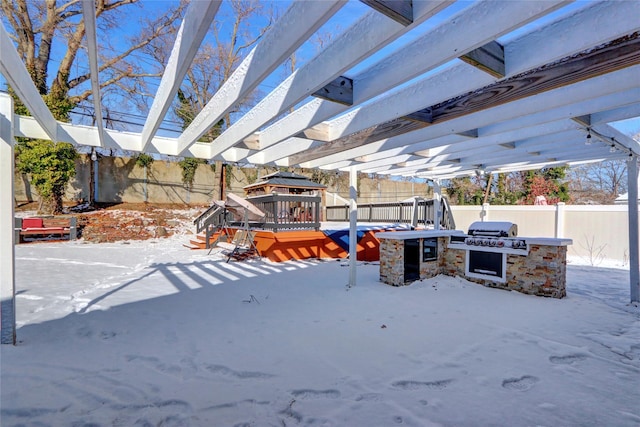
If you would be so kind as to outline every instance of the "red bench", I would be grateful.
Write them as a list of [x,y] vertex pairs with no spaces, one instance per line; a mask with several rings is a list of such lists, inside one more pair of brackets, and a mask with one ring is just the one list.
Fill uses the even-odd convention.
[[76,225],[76,217],[69,217],[67,218],[15,218],[15,224],[16,242],[21,243],[25,242],[25,237],[28,236],[44,238],[55,237],[63,238],[67,235],[70,240],[75,240],[77,236]]

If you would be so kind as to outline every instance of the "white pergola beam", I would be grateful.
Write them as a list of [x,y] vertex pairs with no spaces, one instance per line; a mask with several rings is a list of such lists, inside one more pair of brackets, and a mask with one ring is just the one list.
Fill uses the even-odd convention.
[[[356,167],[359,171],[375,172],[375,170],[366,171],[366,164],[407,153],[418,153],[422,151],[429,151],[430,157],[469,150],[474,150],[479,147],[487,147],[489,151],[494,145],[498,145],[500,150],[504,148],[501,144],[524,139],[566,131],[577,128],[573,121],[565,119],[581,111],[599,111],[590,115],[593,125],[622,120],[640,115],[640,104],[634,104],[618,108],[621,103],[633,102],[636,95],[632,92],[623,96],[619,94],[610,95],[596,99],[555,109],[550,109],[513,120],[502,122],[498,125],[491,125],[479,129],[479,137],[474,140],[466,141],[453,135],[449,135],[429,141],[378,152],[355,159],[364,163]],[[381,170],[387,170],[392,167],[388,167]]]
[[[555,9],[566,2],[562,1],[548,2],[513,2],[509,1],[491,2],[486,1],[473,4],[435,28],[353,77],[354,83],[354,104],[359,104],[379,95],[461,55],[483,45],[508,32],[534,19]],[[347,110],[345,106],[324,100],[314,99],[261,132],[260,145],[262,149],[270,146]],[[487,20],[479,20],[478,16],[483,16]],[[400,62],[403,66],[397,67]]]
[[611,110],[597,112],[590,114],[592,124],[593,123],[607,123],[639,117],[640,117],[640,102],[633,105],[629,105],[615,109],[609,109]]
[[[491,141],[491,144],[480,144],[476,147],[459,147],[467,144],[454,144],[446,146],[439,154],[432,157],[407,162],[403,167],[397,167],[392,166],[385,169],[388,172],[408,172],[430,165],[449,162],[455,159],[457,162],[474,163],[482,163],[486,158],[494,159],[501,156],[505,156],[516,157],[532,150],[538,150],[551,145],[559,145],[566,141],[574,139],[583,135],[574,128],[568,127],[569,131],[551,133],[521,140],[515,142],[515,148],[511,149],[505,147],[499,143]],[[378,172],[378,169],[372,169],[366,168],[361,171],[367,173]],[[382,160],[377,162],[375,166],[383,165]]]
[[276,117],[339,76],[362,60],[407,32],[448,5],[449,1],[417,2],[413,24],[406,27],[376,12],[370,12],[345,31],[326,48],[304,66],[297,70],[246,114],[218,137],[212,145],[212,157],[232,147]]
[[[370,162],[382,163],[387,157],[385,153],[391,154],[394,156],[407,153],[417,153],[428,151],[429,155],[420,157],[429,158],[444,156],[440,158],[447,159],[460,154],[457,153],[464,152],[482,150],[490,151],[494,149],[501,150],[507,149],[503,144],[509,143],[519,138],[529,138],[539,135],[552,134],[572,129],[575,129],[575,125],[567,120],[561,120],[556,122],[530,125],[523,123],[514,130],[501,133],[489,133],[471,141],[467,140],[450,142],[446,139],[453,139],[453,136],[438,138],[425,144],[421,143],[373,154],[365,157],[367,165]],[[428,145],[428,148],[422,148]]]
[[[76,125],[58,122],[57,131],[60,140],[69,142],[75,145],[82,145],[98,147],[98,129],[92,126]],[[104,129],[104,148],[110,148],[131,151],[139,151],[140,133],[119,131],[110,129]],[[32,117],[15,115],[15,136],[20,137],[43,139],[49,139],[47,134],[37,121]],[[177,144],[176,138],[154,136],[146,151],[149,153],[168,154],[175,151]],[[188,148],[188,156],[202,159],[207,158],[210,146],[206,143],[197,143]]]
[[99,81],[98,50],[96,28],[96,15],[95,4],[93,0],[82,0],[82,5],[85,28],[85,36],[87,40],[90,75],[93,102],[94,106],[95,122],[97,129],[99,146],[104,148],[104,130],[101,101],[101,94]]
[[260,151],[247,157],[247,159],[250,163],[257,164],[269,164],[281,159],[286,159],[290,156],[299,152],[305,150],[321,145],[323,142],[305,138],[291,137],[283,144],[276,145]]
[[630,293],[630,302],[635,303],[640,303],[640,262],[639,237],[638,225],[639,221],[638,204],[638,160],[637,156],[633,156],[629,159],[627,172],[628,182],[628,221],[629,239]]
[[583,133],[579,131],[569,131],[551,135],[547,135],[516,142],[516,148],[499,150],[498,146],[494,146],[494,151],[488,150],[483,150],[475,152],[465,151],[443,156],[437,156],[432,159],[428,159],[412,162],[405,167],[389,167],[384,170],[365,170],[363,172],[396,175],[402,175],[415,173],[426,168],[442,166],[446,166],[448,159],[454,157],[461,166],[466,167],[477,164],[483,164],[487,167],[506,167],[511,164],[517,163],[519,159],[539,159],[555,157],[564,159],[573,155],[577,157],[583,156],[596,157],[619,157],[618,154],[610,154],[610,145],[605,142],[599,142],[589,145],[585,145],[585,138]]
[[[374,153],[434,139],[471,128],[481,128],[498,123],[508,122],[515,119],[543,111],[584,102],[588,104],[590,100],[608,96],[612,98],[618,97],[636,99],[627,103],[637,102],[640,97],[640,89],[635,82],[640,71],[640,66],[634,66],[557,89],[450,120],[432,125],[422,129],[365,145],[300,164],[301,167],[312,168]],[[423,145],[420,149],[428,148]]]
[[[472,91],[479,87],[487,86],[495,82],[495,78],[473,66],[462,62],[457,62],[437,73],[421,79],[407,86],[392,92],[360,107],[355,108],[330,122],[330,139],[334,140],[364,130],[377,124],[400,118],[427,106],[436,104]],[[449,85],[453,81],[457,84]]]
[[[141,135],[140,151],[145,151],[164,119],[193,60],[219,8],[221,0],[209,0],[205,1],[193,1],[189,5],[183,21],[177,34],[171,54],[167,63],[158,89],[144,125]],[[94,0],[82,0],[91,4]]]
[[593,123],[591,127],[593,129],[599,133],[606,136],[610,138],[614,138],[616,142],[622,145],[632,151],[635,155],[640,155],[640,143],[632,138],[624,134],[615,128],[607,124],[601,124]]
[[30,75],[15,48],[8,33],[6,31],[3,24],[0,21],[0,72],[5,77],[9,84],[32,115],[38,122],[50,140],[57,142],[57,122],[40,95]]
[[[585,45],[592,46],[603,41],[612,40],[635,31],[640,25],[634,15],[624,17],[617,21],[611,20],[609,16],[601,16],[596,13],[581,13],[580,17],[589,20],[573,27],[564,27],[563,38],[566,42],[561,44],[565,58],[583,50]],[[524,50],[526,54],[511,58],[507,54],[508,72],[508,76],[547,64],[556,59],[558,53],[555,49],[547,52],[541,44],[541,38],[550,44],[559,44],[554,40],[549,38],[549,35],[555,35],[557,25],[549,25],[508,44],[505,48],[507,52],[511,49],[511,45],[517,44],[520,50]],[[351,120],[357,120],[353,113],[329,121],[331,139],[342,137],[365,129],[360,125],[352,124]],[[466,84],[466,80],[453,80],[448,82],[447,86],[456,88],[457,86]],[[467,126],[462,128],[451,129],[450,133],[458,133],[467,131],[475,127]],[[394,111],[390,109],[385,120],[392,120]],[[640,8],[640,6],[625,6],[627,12]],[[583,30],[591,25],[598,27],[599,31]],[[380,121],[384,121],[386,117],[380,117]],[[516,64],[519,60],[523,64]],[[426,101],[424,107],[429,105]],[[575,18],[571,16],[572,22]]]
[[530,33],[505,45],[506,71],[507,75],[514,75],[539,66],[539,57],[544,56],[546,63],[556,61],[574,53],[583,51],[634,32],[640,29],[640,22],[637,18],[640,14],[640,2],[632,1],[600,1],[596,2],[585,2],[585,7],[568,17],[561,17],[542,28],[535,29]]
[[[277,22],[262,38],[259,44],[254,48],[212,98],[178,139],[178,155],[205,133],[236,105],[252,91],[274,70],[336,12],[345,4],[345,0],[326,0],[324,1],[308,1],[294,2]],[[210,159],[223,150],[217,150],[209,155]],[[253,132],[253,130],[243,135],[238,142]]]
[[[542,168],[583,161],[587,162],[627,158],[628,154],[619,152],[615,153],[609,153],[601,148],[591,148],[581,151],[579,155],[576,155],[574,150],[559,152],[548,151],[532,157],[527,157],[527,161],[518,162],[512,159],[503,163],[499,160],[491,160],[481,163],[471,163],[458,166],[458,173],[464,173],[481,169],[487,173],[498,173],[522,170],[542,169]],[[424,168],[432,170],[416,171],[410,174],[423,177],[426,175],[431,176],[436,176],[438,171],[446,171],[446,168],[440,167],[433,168]],[[394,173],[380,173],[383,175],[397,175]]]
[[15,286],[15,244],[14,221],[14,150],[13,119],[13,102],[9,95],[0,93],[0,326],[0,344],[16,344]]

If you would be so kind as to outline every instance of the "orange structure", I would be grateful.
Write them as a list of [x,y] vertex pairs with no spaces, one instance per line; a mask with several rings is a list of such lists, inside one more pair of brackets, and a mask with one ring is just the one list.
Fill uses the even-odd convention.
[[[281,232],[257,231],[255,237],[255,243],[260,255],[275,262],[279,262],[294,259],[321,258],[346,258],[349,254],[335,242],[321,231],[304,230]],[[366,231],[357,245],[357,260],[364,261],[379,261],[379,240],[374,236],[377,231]]]

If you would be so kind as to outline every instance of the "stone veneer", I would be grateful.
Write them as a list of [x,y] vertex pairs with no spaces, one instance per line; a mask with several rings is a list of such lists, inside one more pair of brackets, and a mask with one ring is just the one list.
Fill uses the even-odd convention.
[[485,286],[517,291],[521,293],[558,298],[566,297],[566,260],[567,246],[553,246],[530,244],[529,255],[519,255],[507,254],[507,260],[506,283],[497,282],[489,279],[479,279],[465,276],[466,250],[450,249],[445,251],[446,260],[443,266],[442,274],[461,276],[469,281],[485,285]]
[[[404,282],[404,240],[388,239],[380,239],[380,280],[388,284],[395,286],[402,286],[410,284],[410,282]],[[433,277],[439,274],[443,273],[443,267],[445,264],[445,252],[442,250],[448,241],[448,237],[438,237],[438,255],[437,260],[424,262],[420,261],[420,279]],[[463,265],[463,276],[464,274],[464,263]]]
[[385,283],[395,286],[400,286],[405,285],[404,280],[404,240],[388,239],[384,239],[380,241],[379,249],[380,251],[380,280]]
[[[433,277],[440,274],[463,277],[468,280],[485,286],[517,291],[522,293],[557,298],[566,297],[566,259],[567,247],[562,245],[529,244],[529,255],[523,255],[507,254],[506,284],[486,279],[473,278],[465,276],[466,249],[448,249],[449,237],[438,237],[438,260],[420,263],[420,278],[424,279]],[[387,238],[380,240],[380,281],[395,286],[401,286],[411,284],[404,281],[404,240]]]

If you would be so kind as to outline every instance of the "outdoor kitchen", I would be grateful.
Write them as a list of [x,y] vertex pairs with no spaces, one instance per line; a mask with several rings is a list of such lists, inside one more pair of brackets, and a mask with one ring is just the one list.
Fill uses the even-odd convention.
[[426,279],[441,274],[463,277],[468,280],[485,286],[517,291],[527,294],[557,298],[566,297],[566,262],[567,246],[573,243],[570,239],[531,237],[521,237],[517,235],[517,225],[509,222],[493,221],[471,223],[467,235],[458,230],[422,230],[378,233],[376,237],[380,240],[380,281],[393,286],[408,285],[417,280]]

